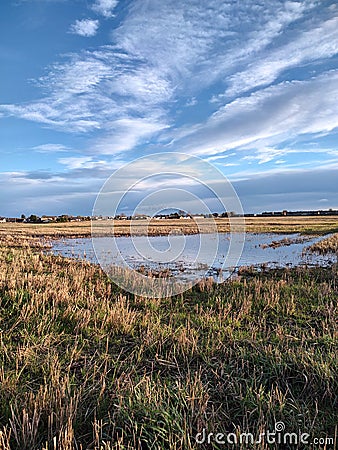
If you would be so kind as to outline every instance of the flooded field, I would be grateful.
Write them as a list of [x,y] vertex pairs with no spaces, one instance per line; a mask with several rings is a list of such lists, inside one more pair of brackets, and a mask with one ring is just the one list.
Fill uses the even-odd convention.
[[201,236],[197,235],[180,236],[124,237],[111,238],[107,237],[102,237],[74,239],[65,239],[54,241],[52,245],[52,252],[68,257],[87,260],[94,263],[99,263],[106,268],[112,265],[131,268],[142,271],[167,271],[168,275],[174,275],[183,280],[199,278],[206,276],[217,278],[228,275],[240,267],[247,266],[277,268],[299,266],[303,265],[312,266],[318,265],[325,266],[337,260],[336,254],[320,255],[306,251],[309,246],[320,241],[323,237],[303,236],[296,234],[282,234],[252,233],[246,235],[243,250],[239,259],[234,266],[234,262],[229,256],[230,233],[220,233]]

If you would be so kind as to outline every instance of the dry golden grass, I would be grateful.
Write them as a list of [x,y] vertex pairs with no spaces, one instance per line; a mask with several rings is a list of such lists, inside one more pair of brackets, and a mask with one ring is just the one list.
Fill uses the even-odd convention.
[[308,250],[312,252],[320,254],[335,253],[338,255],[338,233],[335,234],[314,244],[310,246]]
[[[0,238],[0,450],[124,450],[176,450],[209,449],[209,445],[197,445],[194,436],[205,427],[211,432],[252,432],[256,438],[260,431],[273,430],[276,420],[283,420],[288,431],[302,430],[314,436],[333,436],[338,419],[337,302],[337,268],[307,270],[301,269],[243,274],[237,279],[218,286],[205,279],[183,295],[170,298],[148,299],[131,295],[118,289],[97,266],[44,254],[34,238],[5,238]],[[250,448],[261,450],[278,447],[258,443]],[[249,448],[244,444],[236,446],[241,450]]]
[[[228,218],[219,218],[214,221],[210,219],[199,219],[197,224],[194,220],[181,219],[177,220],[140,220],[131,222],[126,220],[106,221],[107,220],[93,222],[95,233],[100,234],[130,235],[132,225],[132,233],[136,234],[140,233],[152,235],[165,235],[174,232],[178,232],[186,234],[193,234],[197,233],[199,229],[205,232],[211,232],[215,231],[215,223],[219,232],[227,232],[230,230]],[[261,233],[271,232],[280,233],[323,233],[338,232],[338,216],[287,217],[261,217],[245,218],[246,232]],[[0,223],[0,236],[10,235],[21,236],[44,237],[56,238],[61,237],[89,237],[91,234],[91,222],[69,222],[67,223],[33,224],[13,223]]]
[[314,216],[308,217],[304,216],[292,217],[288,216],[282,217],[245,218],[247,232],[262,233],[268,232],[281,233],[307,233],[322,234],[334,232],[338,232],[338,216],[325,216]]

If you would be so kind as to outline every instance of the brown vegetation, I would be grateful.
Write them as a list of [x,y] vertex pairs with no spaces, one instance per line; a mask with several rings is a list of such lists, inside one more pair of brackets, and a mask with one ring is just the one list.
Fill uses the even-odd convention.
[[334,253],[338,255],[338,233],[337,233],[333,235],[316,243],[312,245],[305,250],[319,254],[323,254]]
[[[337,386],[337,268],[282,270],[248,274],[219,286],[206,279],[182,295],[165,299],[146,299],[128,294],[115,286],[99,268],[88,263],[47,255],[40,251],[37,239],[4,238],[0,238],[0,331],[1,344],[0,395],[0,448],[4,450],[98,450],[123,449],[186,450],[212,448],[207,445],[196,445],[194,436],[205,427],[211,432],[228,433],[252,432],[255,437],[264,430],[273,430],[276,421],[283,421],[288,432],[301,430],[317,437],[334,436],[338,419]],[[235,448],[263,450],[277,447],[264,444],[244,445]]]
[[[173,232],[177,233],[190,234],[198,233],[199,229],[203,232],[215,232],[215,224],[219,232],[229,232],[229,218],[218,218],[213,221],[213,219],[198,219],[198,222],[192,219],[165,220],[136,220],[131,223],[129,220],[121,220],[109,221],[105,220],[99,221],[93,221],[95,233],[110,235],[113,233],[118,236],[126,235],[130,235],[132,226],[132,234],[166,235]],[[253,217],[245,218],[245,227],[247,232],[260,233],[302,233],[323,234],[338,231],[338,217],[299,217]],[[91,234],[91,222],[66,222],[64,223],[36,224],[14,223],[0,223],[0,236],[8,235],[57,238],[62,237],[89,237]]]

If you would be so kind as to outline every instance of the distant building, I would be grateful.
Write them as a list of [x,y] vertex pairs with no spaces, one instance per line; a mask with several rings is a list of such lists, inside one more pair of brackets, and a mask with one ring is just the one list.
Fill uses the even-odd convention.
[[41,218],[41,222],[44,223],[51,223],[56,221],[57,217],[58,216],[46,216],[44,214]]
[[136,220],[140,220],[149,219],[149,216],[144,214],[137,214],[133,216],[132,219]]

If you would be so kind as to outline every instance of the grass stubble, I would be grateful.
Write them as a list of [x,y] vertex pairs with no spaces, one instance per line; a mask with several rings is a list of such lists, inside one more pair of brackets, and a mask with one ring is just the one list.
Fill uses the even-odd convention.
[[[288,432],[301,431],[317,437],[336,436],[338,419],[337,358],[337,265],[326,268],[298,268],[257,272],[243,269],[237,279],[217,285],[205,279],[184,294],[165,299],[147,299],[127,294],[114,285],[96,265],[43,253],[39,239],[6,236],[0,237],[0,327],[1,331],[0,408],[0,450],[146,449],[289,448],[285,446],[261,444],[235,446],[196,444],[194,436],[204,428],[213,433],[251,433],[257,438],[262,431],[273,430],[276,421],[283,421]],[[334,446],[319,445],[314,448],[330,449]]]

